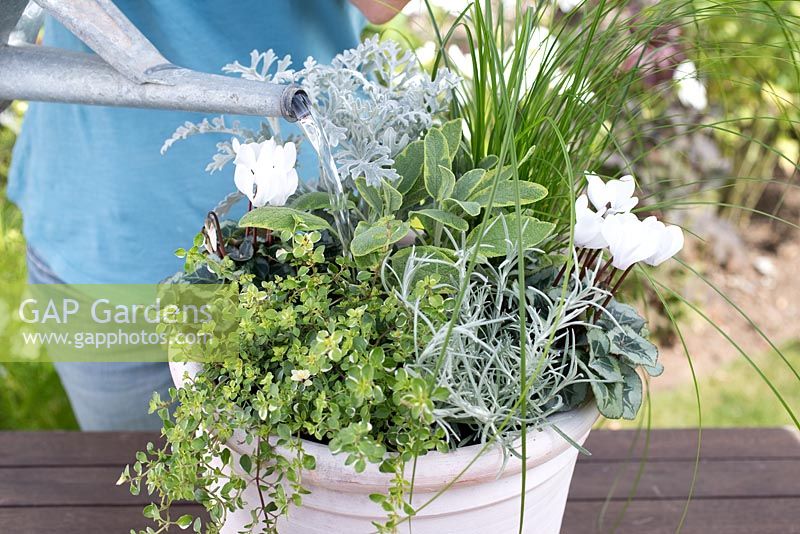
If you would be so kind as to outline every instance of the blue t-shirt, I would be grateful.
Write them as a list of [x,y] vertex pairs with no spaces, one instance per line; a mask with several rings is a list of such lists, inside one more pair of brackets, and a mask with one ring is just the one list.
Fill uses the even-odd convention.
[[[22,208],[27,242],[60,278],[70,283],[154,283],[179,270],[182,262],[173,255],[176,248],[189,246],[204,221],[205,214],[234,189],[232,166],[210,176],[203,170],[215,152],[215,143],[228,138],[210,133],[176,143],[163,157],[159,147],[184,121],[198,122],[207,115],[193,113],[44,103],[31,103],[13,153],[8,196]],[[169,60],[182,67],[218,74],[222,66],[235,60],[249,65],[249,51],[273,49],[280,57],[289,53],[298,69],[309,55],[328,63],[336,53],[357,45],[362,19],[346,0],[240,0],[234,3],[209,0],[116,0],[117,5]],[[82,51],[89,50],[65,28],[49,19],[45,23],[44,45]],[[257,118],[227,117],[254,126],[261,121]],[[314,165],[304,165],[300,175],[309,178]],[[58,83],[58,72],[53,72],[53,83]]]

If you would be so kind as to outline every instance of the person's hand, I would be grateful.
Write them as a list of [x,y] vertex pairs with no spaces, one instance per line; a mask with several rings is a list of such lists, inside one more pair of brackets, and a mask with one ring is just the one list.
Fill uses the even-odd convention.
[[383,24],[389,21],[397,15],[410,0],[350,0],[365,16],[372,24]]

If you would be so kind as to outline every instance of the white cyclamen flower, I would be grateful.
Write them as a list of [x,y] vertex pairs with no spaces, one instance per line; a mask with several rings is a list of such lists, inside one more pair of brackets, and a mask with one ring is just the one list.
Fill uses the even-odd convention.
[[470,81],[474,76],[472,59],[470,55],[466,54],[456,45],[450,45],[447,50],[447,54],[452,64],[458,74],[463,78]]
[[416,49],[415,53],[417,57],[421,64],[426,66],[432,64],[436,57],[437,51],[437,46],[431,41],[426,41],[424,45]]
[[699,111],[703,110],[708,106],[707,92],[705,87],[698,77],[697,68],[693,62],[688,60],[679,64],[674,71],[673,78],[677,85],[677,94],[680,101],[684,106],[693,108]]
[[556,0],[559,9],[564,13],[568,13],[570,12],[583,2],[583,0]]
[[457,14],[466,9],[469,4],[468,0],[432,0],[430,3],[452,14]]
[[605,182],[597,176],[592,174],[587,174],[588,187],[587,190],[588,196],[594,206],[600,215],[626,213],[638,204],[638,197],[633,196],[635,186],[633,177],[629,175],[624,176],[618,180],[611,180]]
[[260,143],[253,142],[241,144],[234,137],[232,144],[236,157],[234,161],[235,167],[234,181],[238,190],[248,197],[254,206],[261,207],[266,205],[283,206],[287,200],[296,190],[299,184],[298,176],[295,168],[297,151],[295,144],[291,142],[281,145],[270,139]]
[[649,258],[657,252],[657,244],[653,239],[651,232],[651,225],[639,220],[634,214],[628,213],[608,215],[603,222],[602,234],[608,244],[609,251],[612,255],[612,265],[617,269],[626,270],[634,264]]
[[576,247],[592,249],[600,249],[604,248],[608,245],[602,234],[603,216],[589,208],[589,198],[584,194],[577,199],[575,207],[576,215],[576,221],[574,231],[574,242]]
[[645,219],[643,223],[647,228],[647,232],[650,237],[656,244],[656,249],[654,253],[643,260],[647,264],[653,266],[659,265],[679,252],[684,247],[684,237],[683,232],[680,227],[672,225],[667,226],[652,216]]

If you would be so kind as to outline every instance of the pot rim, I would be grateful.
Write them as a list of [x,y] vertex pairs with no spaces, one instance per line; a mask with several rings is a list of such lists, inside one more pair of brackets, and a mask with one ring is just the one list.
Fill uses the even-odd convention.
[[[522,460],[515,456],[506,455],[499,444],[492,445],[480,454],[484,445],[476,444],[444,453],[432,451],[417,459],[414,487],[417,492],[433,492],[442,490],[458,477],[453,486],[461,487],[486,482],[519,474],[522,470]],[[327,445],[302,439],[304,451],[316,458],[316,469],[303,472],[304,484],[348,493],[371,493],[387,488],[394,475],[380,472],[376,464],[368,464],[364,472],[356,473],[352,465],[345,465],[345,454],[333,455]],[[553,428],[554,426],[576,443],[582,444],[599,415],[595,402],[591,402],[568,412],[556,414],[548,418],[550,425],[540,430],[531,430],[527,435],[527,470],[535,468],[575,447]],[[199,363],[169,362],[175,385],[180,388],[185,385],[184,373],[188,372],[192,377],[201,367]],[[255,444],[247,444],[245,434],[237,429],[226,445],[238,454],[252,454]],[[407,469],[409,478],[412,467],[408,465]]]

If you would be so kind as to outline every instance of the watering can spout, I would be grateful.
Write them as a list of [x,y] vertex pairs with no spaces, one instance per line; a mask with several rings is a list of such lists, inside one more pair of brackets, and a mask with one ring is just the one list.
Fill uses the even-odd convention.
[[[273,84],[193,71],[171,64],[110,0],[35,0],[41,7],[95,51],[97,55],[73,52],[39,46],[11,46],[0,44],[0,101],[16,99],[114,106],[167,109],[199,112],[282,117],[294,122],[308,112],[304,93],[298,86]],[[0,22],[18,19],[27,1],[21,0],[8,0],[0,10]],[[5,28],[0,27],[0,38],[9,35]]]

